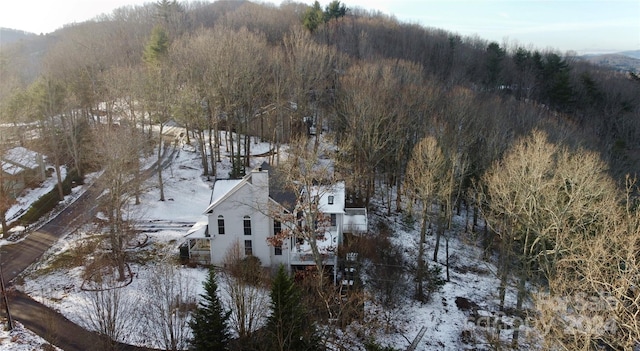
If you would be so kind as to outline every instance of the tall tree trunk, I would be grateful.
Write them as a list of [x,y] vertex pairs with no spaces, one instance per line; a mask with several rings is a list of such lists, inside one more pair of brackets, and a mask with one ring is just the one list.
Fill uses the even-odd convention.
[[159,201],[165,201],[165,197],[164,190],[162,174],[163,167],[162,166],[162,155],[164,146],[163,141],[163,129],[164,125],[161,121],[159,128],[158,147],[157,164],[158,184],[160,192],[160,197]]
[[[526,286],[527,278],[528,264],[524,263],[521,269],[518,285],[518,288],[516,304],[516,310],[518,314],[521,314],[523,303],[526,296]],[[516,349],[518,345],[519,335],[519,328],[521,323],[519,316],[516,316],[514,323],[514,328],[512,336],[512,348]]]
[[250,157],[251,141],[251,137],[249,134],[248,128],[247,126],[244,134],[244,138],[245,152],[244,166],[248,168],[250,167]]
[[118,272],[118,281],[125,281],[125,266],[123,254],[122,235],[123,237],[122,228],[122,216],[120,212],[120,192],[121,190],[120,183],[117,179],[110,189],[109,219],[108,217],[109,222],[111,247],[114,261]]
[[449,249],[449,237],[447,236],[445,236],[445,240],[446,268],[446,281],[449,282],[450,280],[450,273],[449,256],[450,258]]
[[57,186],[59,199],[61,202],[64,198],[63,180],[61,174],[61,168],[59,160],[57,154],[55,157],[54,155],[54,160],[56,172],[57,182]]
[[424,255],[426,238],[426,234],[428,222],[428,209],[426,205],[423,211],[418,252],[417,264],[416,277],[417,284],[416,293],[416,299],[420,301],[425,302],[426,298],[424,291],[424,283],[426,272],[428,268],[426,260],[424,259]]
[[436,233],[434,249],[433,262],[437,262],[440,245],[440,240],[443,233],[445,229],[444,223],[442,216],[439,217],[441,217],[439,221],[438,222],[438,226],[436,229]]
[[3,236],[7,234],[9,231],[9,227],[7,224],[7,211],[2,211],[2,213],[0,213],[0,222],[2,225],[2,232]]
[[203,130],[198,130],[197,137],[198,148],[200,149],[200,154],[203,171],[203,175],[208,177],[206,178],[209,179],[209,174],[210,176],[208,161],[206,152],[207,148],[204,132]]
[[227,128],[227,146],[226,144],[227,150],[228,151],[232,166],[232,170],[233,172],[236,168],[236,163],[237,161],[235,153],[235,147],[233,137],[233,132],[229,131],[229,125]]
[[215,139],[214,141],[215,136],[213,135],[215,132],[213,128],[209,128],[208,142],[210,154],[211,172],[212,176],[213,174],[214,180],[217,179],[217,173],[215,149]]
[[245,172],[243,172],[244,168],[243,169],[244,165],[242,161],[242,138],[241,134],[237,133],[236,136],[236,154],[237,158],[236,160],[236,164],[235,164],[239,173],[239,175],[241,175]]
[[395,177],[396,187],[396,211],[401,213],[402,209],[402,178],[400,173],[399,170]]
[[509,257],[510,259],[508,244],[509,246],[508,239],[504,238],[501,238],[501,248],[499,264],[498,269],[498,273],[500,280],[499,289],[498,287],[499,297],[499,309],[503,312],[505,302],[507,283],[508,277],[508,273]]

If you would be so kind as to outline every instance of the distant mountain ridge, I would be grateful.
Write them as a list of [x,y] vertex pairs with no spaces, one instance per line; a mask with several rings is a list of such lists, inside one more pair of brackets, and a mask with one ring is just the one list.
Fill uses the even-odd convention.
[[609,54],[587,55],[580,56],[580,58],[594,64],[609,67],[619,71],[629,72],[627,71],[640,72],[640,50],[636,50],[634,51],[627,51]]
[[35,37],[37,34],[24,31],[15,29],[0,27],[0,45],[4,45]]
[[631,51],[626,51],[618,53],[618,54],[633,58],[638,59],[640,59],[640,50],[635,50]]

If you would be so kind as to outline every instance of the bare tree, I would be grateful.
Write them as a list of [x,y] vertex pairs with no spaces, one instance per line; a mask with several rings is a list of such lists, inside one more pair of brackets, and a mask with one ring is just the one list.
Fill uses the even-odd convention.
[[[220,112],[226,116],[225,123],[232,161],[234,177],[244,174],[244,167],[249,166],[251,142],[248,136],[249,128],[257,110],[261,107],[266,105],[263,91],[265,82],[267,45],[264,36],[252,33],[244,28],[236,32],[226,27],[216,26],[212,34],[216,37],[215,44],[209,50],[213,58],[210,76],[211,82],[216,88],[216,93],[213,100],[219,108]],[[244,139],[239,134],[245,134]],[[236,139],[233,141],[234,131]]]
[[291,148],[293,154],[278,169],[278,173],[284,177],[282,186],[288,191],[296,195],[296,199],[291,212],[283,210],[280,205],[270,209],[269,213],[275,220],[284,224],[281,233],[271,238],[271,244],[276,245],[290,238],[296,239],[309,244],[315,265],[317,277],[317,286],[320,292],[324,289],[325,279],[325,259],[326,253],[321,251],[320,241],[326,239],[325,236],[331,224],[330,217],[324,214],[320,205],[319,199],[332,192],[337,183],[330,158],[325,160],[331,152],[322,147],[316,149],[305,135],[294,141]]
[[268,309],[264,308],[269,304],[269,293],[261,280],[257,278],[261,276],[261,270],[259,262],[255,262],[255,257],[251,256],[243,259],[244,255],[241,251],[239,240],[229,248],[225,257],[225,264],[230,270],[222,274],[222,278],[225,282],[223,290],[224,296],[222,299],[231,310],[229,321],[230,328],[237,334],[240,339],[250,338],[252,334],[262,327],[269,313]]
[[[507,271],[516,272],[518,282],[517,289],[516,310],[521,310],[528,291],[527,282],[538,284],[555,281],[558,277],[558,264],[567,258],[575,255],[584,257],[582,246],[588,246],[609,231],[606,227],[616,223],[617,193],[615,185],[606,173],[606,166],[597,155],[578,148],[574,150],[551,143],[545,133],[536,130],[529,136],[518,141],[501,161],[494,164],[485,177],[489,208],[488,221],[501,237],[500,297],[503,302],[508,278]],[[557,297],[554,285],[549,284],[551,297]],[[517,346],[518,334],[517,329],[513,336],[513,344]]]
[[196,141],[196,147],[201,150],[200,155],[202,162],[204,176],[216,175],[216,162],[219,158],[219,126],[215,103],[212,97],[216,95],[217,87],[209,80],[210,76],[209,72],[214,68],[213,60],[207,48],[214,43],[213,37],[209,35],[210,31],[202,30],[195,32],[193,36],[184,37],[174,42],[169,53],[172,64],[176,69],[176,80],[177,90],[172,112],[176,119],[185,126],[187,143],[190,141],[190,131]]
[[192,279],[176,268],[172,262],[168,262],[166,258],[153,267],[145,288],[147,301],[143,313],[151,336],[161,344],[163,349],[175,351],[186,349],[189,344],[190,330],[189,322],[190,318],[190,312],[195,308],[196,300],[196,295],[194,291],[194,283]]
[[418,244],[418,251],[416,275],[416,298],[420,301],[427,301],[431,291],[424,286],[425,282],[431,279],[427,262],[425,258],[424,248],[428,229],[433,229],[432,222],[432,208],[440,190],[441,186],[441,179],[446,178],[446,173],[447,161],[435,138],[427,136],[418,143],[413,150],[412,157],[408,164],[404,188],[412,204],[415,202],[420,208],[419,212],[421,220],[420,238]]
[[[145,100],[150,118],[150,122],[154,123],[158,128],[157,160],[159,167],[157,174],[158,184],[160,192],[159,201],[165,201],[164,186],[161,166],[163,151],[169,143],[165,143],[164,128],[171,118],[171,111],[172,95],[174,94],[172,80],[174,73],[168,59],[169,45],[169,35],[165,27],[158,25],[153,30],[144,51],[143,58],[146,64],[145,87]],[[163,0],[162,3],[168,3],[168,1]]]
[[106,351],[117,350],[117,342],[123,342],[127,334],[139,321],[137,308],[140,305],[132,299],[132,295],[127,294],[122,288],[114,287],[116,285],[106,280],[95,283],[94,289],[86,292],[87,300],[85,318],[85,323],[88,328],[97,332],[105,337],[101,342],[101,349]]
[[50,159],[54,164],[57,176],[57,187],[59,199],[64,199],[64,193],[62,183],[61,168],[64,163],[64,151],[62,138],[59,126],[59,115],[66,111],[66,89],[59,81],[50,77],[44,77],[39,80],[30,86],[29,91],[31,102],[34,106],[34,112],[43,136],[43,140],[48,149],[50,155]]
[[131,231],[127,223],[128,216],[127,207],[136,192],[140,167],[139,152],[142,148],[140,144],[142,138],[135,128],[131,127],[117,128],[109,125],[95,128],[93,137],[96,147],[95,161],[105,169],[99,181],[104,185],[106,192],[99,199],[101,207],[107,217],[108,235],[113,262],[117,266],[119,280],[126,280],[126,261],[125,248]]
[[[418,123],[417,116],[423,117],[425,94],[425,87],[420,84],[421,67],[406,61],[383,61],[372,63],[366,63],[352,66],[340,79],[340,92],[337,106],[340,129],[343,137],[339,142],[344,157],[355,169],[351,172],[352,182],[361,195],[366,205],[375,192],[375,177],[378,170],[384,166],[392,167],[397,166],[389,160],[406,153],[422,134],[422,124]],[[409,129],[404,122],[413,123]],[[397,140],[407,140],[405,144]]]
[[[289,123],[294,123],[308,117],[317,130],[317,135],[321,135],[324,122],[324,110],[326,110],[335,81],[336,73],[341,67],[341,59],[336,51],[329,46],[318,44],[312,39],[309,33],[300,27],[292,27],[291,32],[283,38],[284,50],[284,58],[287,62],[289,90],[290,97],[296,104],[295,112],[291,116],[295,119]],[[316,137],[314,147],[318,148],[320,139]]]

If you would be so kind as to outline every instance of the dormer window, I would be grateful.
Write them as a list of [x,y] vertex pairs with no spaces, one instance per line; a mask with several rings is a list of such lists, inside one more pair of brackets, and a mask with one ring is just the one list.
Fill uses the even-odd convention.
[[328,196],[328,203],[329,205],[333,205],[334,203],[334,197],[335,196],[332,195]]

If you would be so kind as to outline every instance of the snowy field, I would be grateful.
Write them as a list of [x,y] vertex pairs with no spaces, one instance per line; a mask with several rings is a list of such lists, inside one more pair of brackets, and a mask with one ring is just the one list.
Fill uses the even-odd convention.
[[[13,330],[9,332],[4,329],[0,330],[0,350],[7,351],[23,351],[46,350],[45,345],[49,345],[47,342],[32,332],[26,329],[18,322],[16,322]],[[61,349],[57,348],[53,349],[49,349],[52,351]]]
[[[418,344],[416,350],[478,350],[491,349],[489,342],[496,337],[496,322],[500,321],[508,327],[502,329],[498,337],[504,341],[511,339],[513,319],[498,312],[496,267],[482,260],[482,253],[472,235],[464,233],[466,218],[462,215],[455,218],[454,232],[448,234],[450,241],[451,280],[445,284],[441,291],[434,293],[430,302],[423,305],[412,300],[410,291],[400,298],[405,301],[392,311],[386,311],[370,302],[365,305],[365,320],[340,333],[342,341],[353,340],[354,335],[367,335],[382,345],[405,350],[423,327],[424,336]],[[163,173],[166,201],[160,202],[155,176],[147,182],[147,191],[141,199],[142,205],[131,206],[145,237],[149,239],[152,254],[159,260],[176,255],[178,248],[191,224],[206,218],[203,213],[211,198],[212,182],[201,175],[200,157],[193,151],[183,147],[177,155],[174,161]],[[45,255],[43,260],[31,268],[20,289],[25,291],[35,299],[53,308],[80,325],[88,327],[87,315],[90,308],[90,295],[82,289],[82,268],[53,269],[55,260],[61,253],[78,248],[81,243],[96,235],[95,229],[90,226],[62,239]],[[404,225],[400,214],[388,219],[394,234],[392,240],[401,246],[409,257],[416,254],[419,234],[418,224],[411,229]],[[134,277],[131,283],[121,290],[132,299],[138,299],[148,286],[155,264],[151,260],[145,264],[138,263],[130,264]],[[18,328],[18,331],[0,333],[0,350],[36,350],[43,341]],[[145,330],[148,325],[131,325],[122,341],[134,344],[155,347],[159,346]],[[180,272],[190,283],[194,295],[200,295],[206,274],[206,269],[179,267]],[[230,168],[230,162],[226,159],[218,165],[218,178],[227,178]],[[270,150],[267,143],[252,144],[252,154],[260,154]],[[464,311],[456,303],[461,297],[476,305]],[[427,257],[432,257],[434,236],[428,236]],[[444,278],[444,239],[438,264],[430,261],[430,265],[441,264]],[[515,293],[512,288],[507,295],[507,305],[512,307]],[[391,320],[392,328],[380,328],[380,319]],[[261,164],[267,158],[252,158],[252,167]],[[32,339],[31,348],[17,348]],[[351,348],[365,350],[356,341]],[[526,337],[522,337],[525,348],[532,348],[527,344]],[[372,208],[371,213],[379,212]]]

